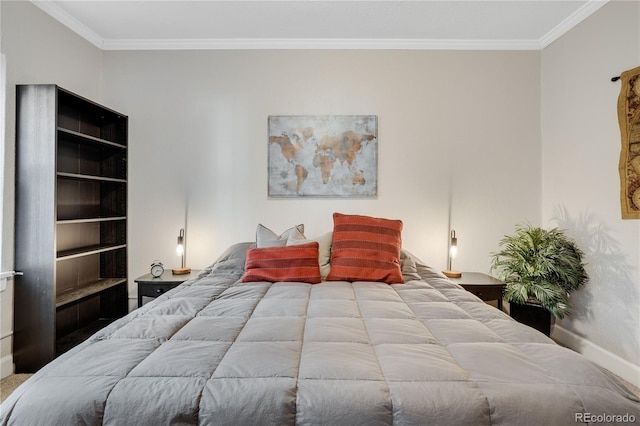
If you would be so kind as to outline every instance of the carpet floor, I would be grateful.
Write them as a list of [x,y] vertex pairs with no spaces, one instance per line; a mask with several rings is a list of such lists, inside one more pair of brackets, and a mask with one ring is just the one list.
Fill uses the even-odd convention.
[[14,374],[0,380],[0,402],[3,402],[16,388],[30,377],[33,375],[31,374]]

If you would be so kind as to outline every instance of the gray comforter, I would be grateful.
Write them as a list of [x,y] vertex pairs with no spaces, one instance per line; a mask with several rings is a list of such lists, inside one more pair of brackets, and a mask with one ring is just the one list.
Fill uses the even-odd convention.
[[516,322],[405,253],[402,260],[406,284],[393,285],[365,282],[327,282],[315,285],[296,283],[240,283],[247,244],[233,246],[198,278],[185,283],[95,334],[92,338],[44,367],[10,396],[1,407],[0,424],[19,425],[160,425],[164,424],[267,425],[317,424],[332,425],[573,425],[584,420],[618,421],[625,415],[640,421],[640,402],[617,379],[569,349],[558,346],[542,334]]

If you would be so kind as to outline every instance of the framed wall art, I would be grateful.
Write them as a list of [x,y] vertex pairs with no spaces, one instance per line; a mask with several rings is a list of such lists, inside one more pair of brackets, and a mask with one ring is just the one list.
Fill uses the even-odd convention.
[[268,116],[268,197],[377,197],[377,115],[350,115],[348,116]]

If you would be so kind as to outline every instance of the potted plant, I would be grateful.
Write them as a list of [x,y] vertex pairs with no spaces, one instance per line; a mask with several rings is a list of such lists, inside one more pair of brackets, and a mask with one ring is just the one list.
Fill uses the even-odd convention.
[[[583,260],[584,253],[578,248],[574,241],[566,236],[563,231],[556,228],[547,230],[529,225],[517,225],[513,235],[506,236],[499,242],[500,250],[492,254],[492,271],[497,271],[498,277],[505,282],[505,298],[510,302],[511,316],[520,322],[533,326],[549,335],[551,320],[550,314],[557,318],[561,319],[570,314],[570,293],[584,284],[588,279]],[[532,312],[541,311],[543,318],[536,317]]]

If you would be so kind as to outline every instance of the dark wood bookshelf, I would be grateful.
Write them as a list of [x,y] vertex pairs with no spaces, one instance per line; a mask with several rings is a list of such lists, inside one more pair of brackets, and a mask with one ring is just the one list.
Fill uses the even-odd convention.
[[17,372],[34,372],[60,353],[60,341],[67,350],[70,343],[90,330],[127,314],[127,175],[128,117],[55,85],[18,85],[17,89],[16,162],[16,269],[25,273],[16,279],[14,319],[14,359]]

